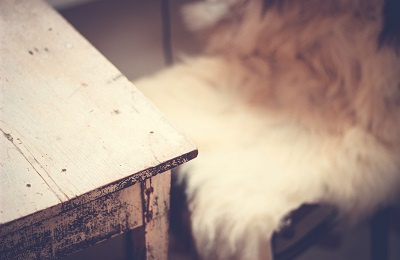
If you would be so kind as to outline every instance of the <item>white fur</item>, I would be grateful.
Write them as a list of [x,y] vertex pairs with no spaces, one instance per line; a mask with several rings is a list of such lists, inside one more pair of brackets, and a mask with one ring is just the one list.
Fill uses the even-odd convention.
[[[134,83],[174,122],[198,144],[199,157],[186,165],[184,170],[193,231],[198,251],[205,259],[263,259],[266,244],[286,214],[304,203],[322,202],[336,205],[344,215],[354,220],[370,213],[394,198],[400,185],[400,102],[396,103],[400,96],[400,60],[389,47],[377,52],[376,41],[382,20],[351,16],[354,10],[365,10],[355,1],[347,5],[345,1],[312,1],[320,4],[321,9],[315,7],[315,12],[323,11],[328,2],[338,8],[338,15],[327,16],[312,12],[309,21],[300,25],[295,20],[300,18],[299,6],[288,7],[283,14],[271,9],[265,17],[255,16],[258,1],[249,1],[240,23],[221,27],[210,46],[209,54],[191,59]],[[308,52],[309,46],[317,43],[322,45]],[[364,1],[379,6],[379,1]],[[366,7],[365,15],[371,15]],[[302,59],[297,59],[300,52]]]
[[184,19],[187,21],[186,25],[190,30],[195,31],[203,29],[211,26],[217,22],[227,13],[229,9],[229,5],[224,2],[220,1],[215,1],[208,3],[198,2],[191,4],[185,6],[183,10]]

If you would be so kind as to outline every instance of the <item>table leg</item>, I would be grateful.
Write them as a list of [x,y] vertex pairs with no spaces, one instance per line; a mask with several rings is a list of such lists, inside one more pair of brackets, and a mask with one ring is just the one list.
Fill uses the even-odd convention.
[[168,236],[169,216],[171,171],[167,171],[144,181],[142,184],[143,209],[143,214],[145,230],[146,259],[167,259],[168,255]]

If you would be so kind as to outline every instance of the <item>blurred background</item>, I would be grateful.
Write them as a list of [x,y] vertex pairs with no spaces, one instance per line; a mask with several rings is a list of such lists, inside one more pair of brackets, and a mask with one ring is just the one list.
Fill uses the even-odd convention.
[[[162,35],[161,0],[48,0],[65,18],[130,80],[148,75],[164,68],[165,62],[163,51]],[[296,259],[305,260],[341,260],[370,259],[370,223],[366,221],[357,226],[351,227],[341,224],[328,232],[309,249]],[[170,13],[171,42],[175,61],[181,56],[198,54],[201,49],[201,43],[185,29],[180,14],[180,6],[192,0],[169,0]],[[121,235],[64,258],[64,260],[97,259],[109,259],[118,260],[127,259],[127,235]],[[400,260],[400,230],[399,226],[391,225],[389,235],[389,260]],[[170,260],[192,259],[188,249],[184,247],[186,241],[179,241],[171,237],[170,248]]]
[[[161,69],[165,66],[165,62],[162,49],[162,30],[161,7],[161,0],[153,0],[149,1],[143,0],[49,0],[50,3],[57,8],[64,17],[129,79],[132,80],[144,75],[147,75]],[[173,53],[177,59],[180,55],[197,53],[200,49],[200,45],[194,36],[187,31],[183,25],[180,13],[180,6],[191,1],[187,0],[170,0],[169,3],[171,30],[171,43],[174,49]]]

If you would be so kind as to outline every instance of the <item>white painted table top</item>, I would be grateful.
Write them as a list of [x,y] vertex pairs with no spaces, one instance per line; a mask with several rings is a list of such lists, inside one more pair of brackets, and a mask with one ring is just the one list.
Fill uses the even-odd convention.
[[29,216],[29,223],[41,220],[125,187],[158,173],[169,169],[195,157],[197,153],[195,146],[169,124],[152,104],[111,64],[81,36],[56,12],[45,3],[35,0],[0,0],[0,59],[0,214],[0,237],[14,228],[10,223],[17,219],[21,219],[23,226],[24,217]]

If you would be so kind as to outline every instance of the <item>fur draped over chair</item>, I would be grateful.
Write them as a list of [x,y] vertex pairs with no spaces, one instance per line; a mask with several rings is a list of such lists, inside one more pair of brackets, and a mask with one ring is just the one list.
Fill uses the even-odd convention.
[[400,187],[400,70],[398,5],[395,0],[212,0],[191,4],[183,9],[189,27],[207,37],[207,47],[202,55],[184,59],[176,65],[133,83],[179,128],[197,143],[200,156],[179,170],[180,179],[186,183],[187,202],[191,215],[191,226],[198,253],[205,259],[263,259],[266,246],[274,231],[279,230],[284,216],[304,203],[326,203],[335,205],[347,220],[356,221],[395,199]]

